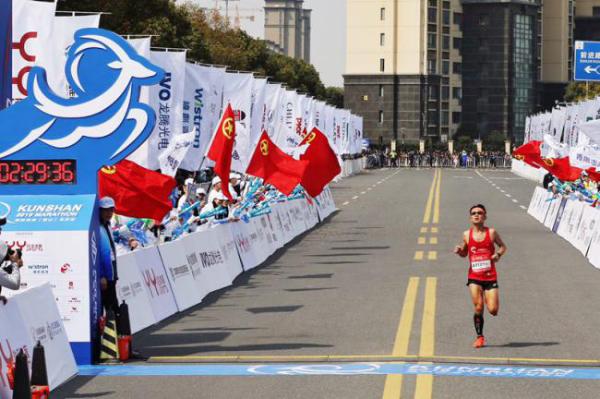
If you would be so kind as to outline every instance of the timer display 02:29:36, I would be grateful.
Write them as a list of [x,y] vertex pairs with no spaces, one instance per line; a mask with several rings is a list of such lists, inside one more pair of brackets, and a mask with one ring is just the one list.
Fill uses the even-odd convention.
[[51,184],[76,184],[76,161],[72,160],[15,160],[13,161],[0,161],[0,184],[24,185]]

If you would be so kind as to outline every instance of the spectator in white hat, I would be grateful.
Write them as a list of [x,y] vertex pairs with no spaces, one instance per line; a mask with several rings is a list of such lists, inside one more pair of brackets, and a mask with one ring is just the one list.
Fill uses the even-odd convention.
[[188,194],[190,188],[194,183],[194,179],[190,178],[189,178],[184,181],[183,190],[183,194],[179,199],[177,203],[177,209],[180,211],[190,205],[191,205],[189,200],[187,199],[190,197]]
[[221,183],[221,178],[217,176],[215,176],[212,181],[211,185],[211,189],[208,198],[208,203],[212,203],[214,199],[215,199],[217,194],[221,192],[221,187],[222,181]]

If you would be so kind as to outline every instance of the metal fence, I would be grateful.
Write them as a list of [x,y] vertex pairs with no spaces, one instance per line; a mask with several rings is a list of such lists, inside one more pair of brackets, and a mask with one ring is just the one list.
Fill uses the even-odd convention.
[[372,153],[367,156],[366,168],[373,168],[389,167],[442,168],[511,168],[512,162],[512,158],[502,153],[474,154],[457,154],[451,155],[447,153],[417,154],[419,153],[402,153],[398,155],[396,159],[392,158],[387,154],[379,153]]

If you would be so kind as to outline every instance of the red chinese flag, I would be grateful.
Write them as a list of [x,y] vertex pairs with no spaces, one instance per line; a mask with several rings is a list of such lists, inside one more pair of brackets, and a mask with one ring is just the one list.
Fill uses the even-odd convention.
[[526,163],[531,166],[535,168],[539,168],[543,164],[543,160],[541,158],[541,153],[540,146],[542,142],[540,141],[531,141],[517,148],[513,153],[513,157]]
[[315,197],[319,195],[327,185],[337,176],[341,173],[341,168],[336,154],[330,146],[327,138],[319,129],[315,128],[304,139],[300,145],[308,144],[309,146],[305,153],[299,158],[309,162],[306,172],[303,177],[301,184],[310,196]]
[[270,139],[265,130],[261,136],[246,172],[248,174],[264,179],[265,183],[273,185],[282,193],[289,196],[300,183],[304,174],[308,163],[304,161],[299,161],[288,155],[277,147]]
[[554,176],[563,181],[574,181],[578,179],[581,175],[582,169],[572,166],[570,163],[569,157],[565,157],[563,158],[556,158],[554,159],[550,158],[544,159],[541,165],[542,167],[554,175]]
[[587,169],[586,170],[586,171],[591,180],[595,182],[600,182],[600,172],[597,171],[595,167],[591,167]]
[[102,168],[99,172],[99,192],[100,198],[107,196],[111,197],[115,200],[116,206],[115,212],[120,215],[138,218],[149,218],[160,221],[173,207],[170,197],[176,186],[176,181],[171,177],[142,167],[128,160],[123,160],[114,166]]
[[235,116],[230,103],[228,104],[222,117],[218,127],[215,133],[213,141],[207,153],[207,157],[215,162],[214,172],[222,179],[221,189],[223,194],[231,200],[234,200],[229,191],[229,178],[231,170],[232,154],[234,146],[236,133],[235,122]]

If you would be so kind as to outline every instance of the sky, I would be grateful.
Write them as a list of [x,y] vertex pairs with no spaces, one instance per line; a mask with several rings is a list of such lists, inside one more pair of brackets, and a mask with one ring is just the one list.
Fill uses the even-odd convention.
[[[343,86],[343,80],[342,76],[345,70],[346,35],[345,31],[346,9],[346,0],[304,0],[304,8],[312,9],[311,56],[311,61],[321,75],[321,79],[326,86]],[[251,35],[258,38],[264,38],[264,0],[243,0],[235,1],[231,0],[229,4],[229,12],[230,18],[234,18],[238,9],[241,27]],[[220,0],[188,0],[202,7],[215,8],[215,3],[225,15],[225,0]],[[250,16],[254,16],[254,21],[249,20]]]

